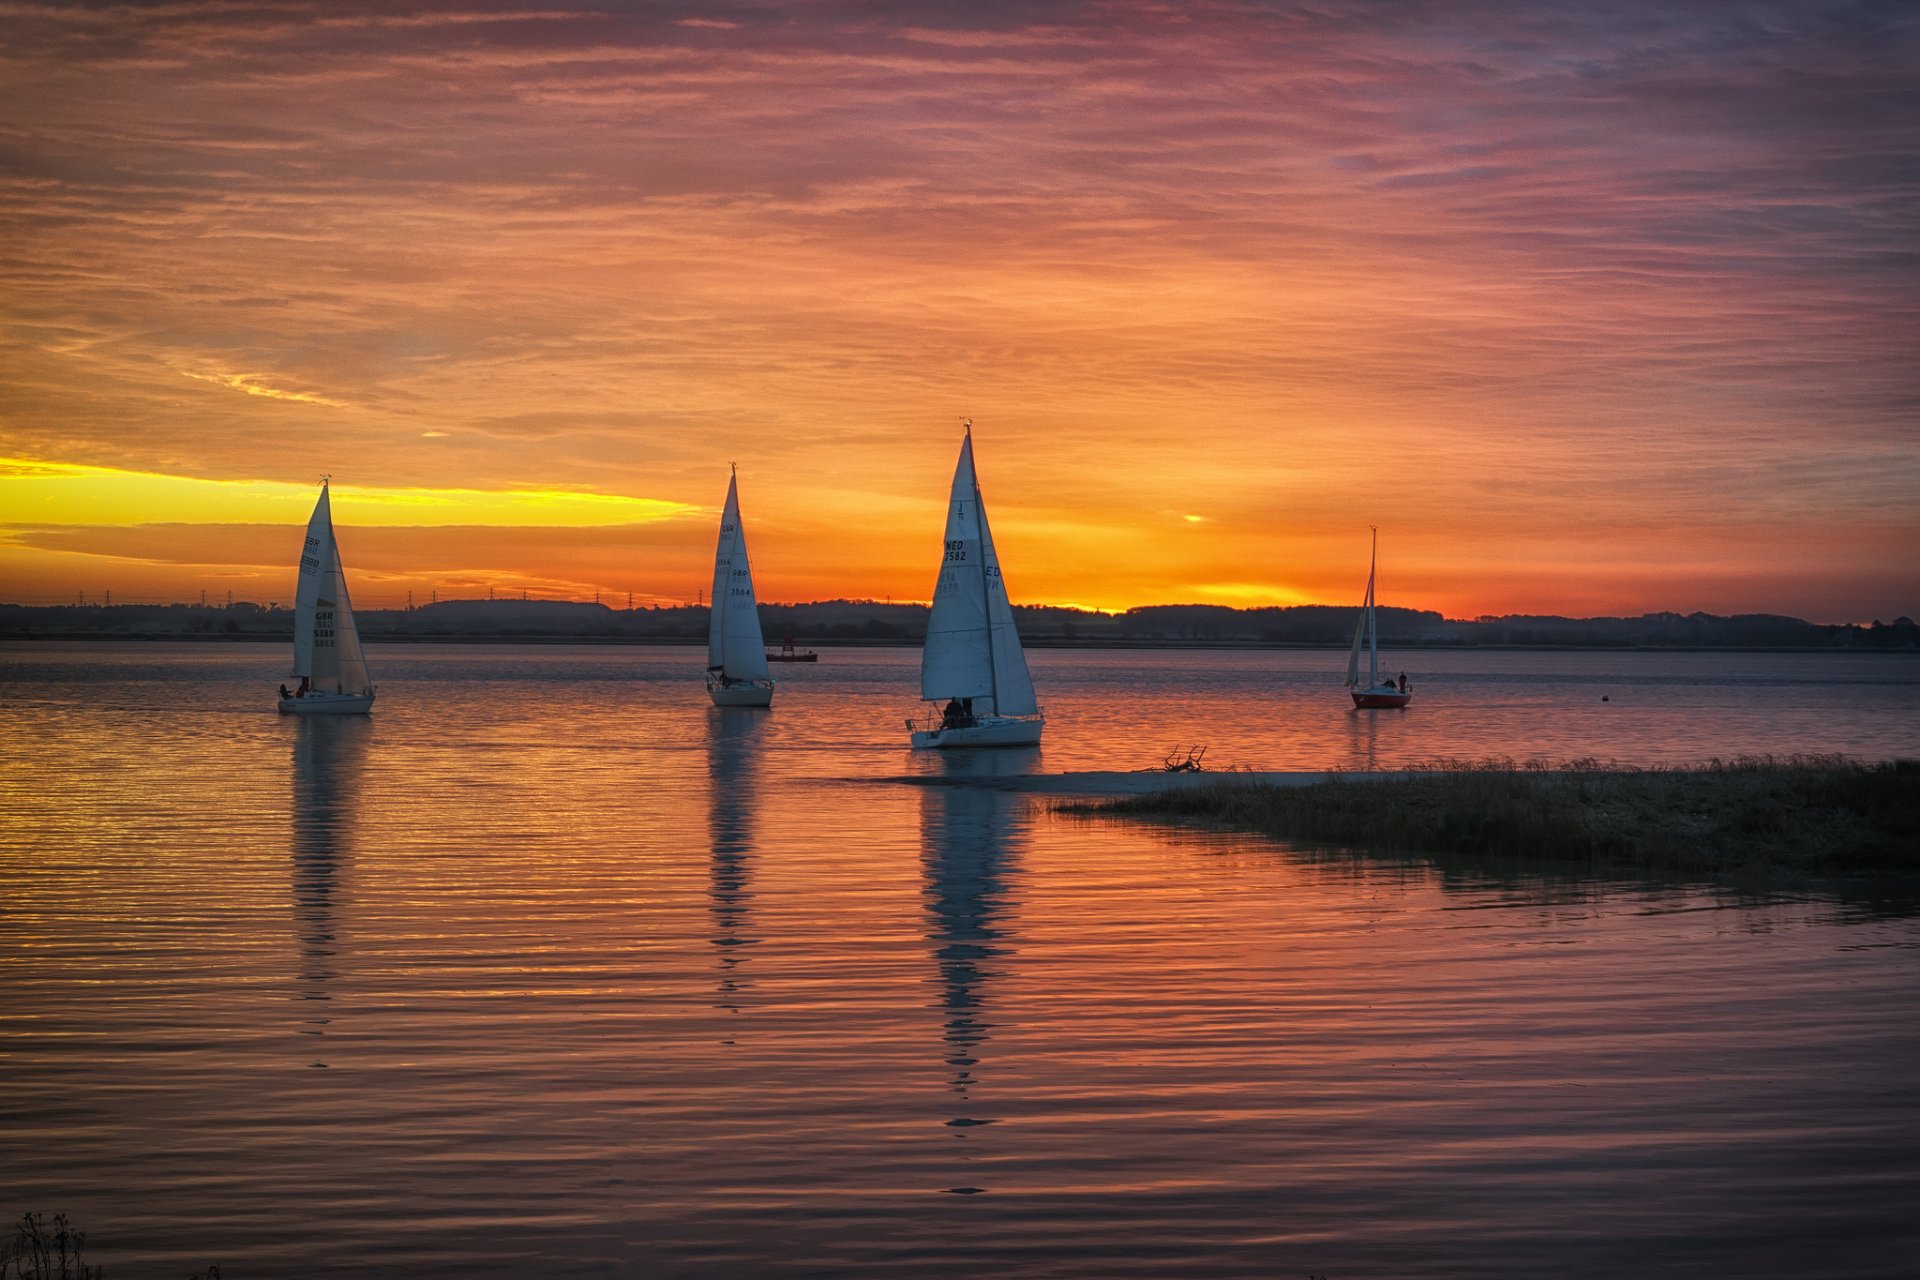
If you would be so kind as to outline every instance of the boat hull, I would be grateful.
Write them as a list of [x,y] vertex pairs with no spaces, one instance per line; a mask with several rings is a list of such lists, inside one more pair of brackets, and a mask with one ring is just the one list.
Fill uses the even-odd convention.
[[787,662],[814,663],[818,661],[818,654],[813,652],[794,654],[788,654],[769,652],[766,656],[767,662]]
[[1410,703],[1412,696],[1411,692],[1403,693],[1393,686],[1382,686],[1377,688],[1366,690],[1352,690],[1351,694],[1355,707],[1362,709],[1387,709],[1404,708]]
[[1044,722],[1043,717],[983,717],[974,725],[952,728],[933,728],[911,732],[911,744],[914,749],[947,749],[1031,746],[1040,744]]
[[375,695],[371,693],[358,695],[311,692],[305,696],[279,699],[278,710],[284,714],[316,715],[321,714],[362,714],[370,712]]
[[713,705],[720,707],[769,707],[774,689],[772,681],[739,681],[725,684],[709,682],[708,691]]

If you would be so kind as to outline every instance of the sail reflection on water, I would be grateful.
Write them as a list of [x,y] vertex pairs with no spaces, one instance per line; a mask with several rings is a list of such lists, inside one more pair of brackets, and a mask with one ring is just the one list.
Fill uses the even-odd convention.
[[714,707],[708,711],[708,822],[711,851],[710,892],[713,933],[711,940],[719,956],[718,1007],[738,1013],[738,1000],[744,985],[740,968],[745,958],[744,949],[758,940],[748,935],[760,739],[767,718],[751,707]]
[[[371,720],[355,717],[300,717],[291,723],[294,730],[291,809],[292,906],[298,953],[295,989],[299,1000],[326,1001],[339,950],[338,921],[341,876],[353,857],[356,823],[367,742],[374,729]],[[309,1020],[311,1027],[323,1027],[328,1020],[317,1016]]]
[[1381,731],[1379,717],[1360,714],[1357,709],[1344,715],[1346,735],[1346,758],[1343,767],[1377,772],[1381,767],[1380,743]]
[[[986,988],[1013,950],[1008,918],[1012,907],[1009,894],[1026,838],[1025,802],[1019,796],[959,782],[926,786],[921,797],[928,941],[937,967],[945,1046],[953,1091],[969,1101],[978,1082],[983,1048],[993,1029]],[[949,757],[945,772],[957,779],[985,773],[1026,772],[1035,766],[1039,752],[1028,750]],[[975,1123],[970,1116],[956,1123]]]

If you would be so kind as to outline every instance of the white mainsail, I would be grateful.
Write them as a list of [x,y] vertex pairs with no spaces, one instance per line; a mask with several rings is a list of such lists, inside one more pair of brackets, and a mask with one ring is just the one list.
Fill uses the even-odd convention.
[[309,680],[312,688],[324,692],[364,695],[371,693],[370,681],[351,608],[344,573],[331,520],[329,487],[325,482],[308,526],[300,562],[296,594],[293,675]]
[[1347,667],[1345,684],[1350,688],[1358,683],[1358,665],[1366,627],[1366,611],[1364,606],[1358,618]]
[[1377,530],[1373,534],[1374,550],[1370,560],[1369,574],[1361,612],[1357,622],[1346,674],[1346,685],[1351,688],[1359,684],[1358,665],[1363,642],[1367,644],[1369,655],[1369,677],[1367,687],[1372,688],[1380,684],[1378,669],[1378,646],[1375,599],[1375,584],[1377,565]]
[[766,680],[769,672],[742,522],[739,514],[736,477],[730,479],[717,543],[710,612],[708,668],[732,680]]
[[976,715],[1023,716],[1037,714],[1038,707],[978,487],[969,432],[963,443],[952,484],[943,560],[934,595],[922,661],[922,697],[932,700],[972,698]]

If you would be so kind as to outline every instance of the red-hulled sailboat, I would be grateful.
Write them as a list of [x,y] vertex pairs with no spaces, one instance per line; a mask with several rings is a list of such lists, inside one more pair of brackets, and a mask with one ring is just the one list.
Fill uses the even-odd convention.
[[[1405,708],[1411,700],[1410,688],[1403,672],[1397,682],[1380,676],[1375,600],[1377,560],[1377,526],[1373,533],[1373,551],[1362,612],[1358,621],[1349,660],[1345,682],[1356,708]],[[1359,678],[1359,659],[1364,641],[1369,653],[1369,673],[1364,687]]]

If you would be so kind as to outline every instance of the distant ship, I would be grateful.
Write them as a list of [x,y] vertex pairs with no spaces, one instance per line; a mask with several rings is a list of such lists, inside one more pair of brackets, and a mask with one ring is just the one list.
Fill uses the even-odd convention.
[[921,723],[907,720],[913,748],[941,748],[1038,745],[1044,724],[1019,639],[976,478],[969,422],[952,482],[943,555],[923,649],[922,697],[946,705]]
[[769,707],[775,683],[770,679],[738,500],[736,471],[730,478],[717,543],[709,623],[709,652],[705,683],[715,706]]
[[[1398,683],[1380,676],[1375,597],[1375,575],[1377,564],[1377,527],[1373,534],[1373,552],[1362,612],[1357,624],[1345,680],[1356,708],[1404,708],[1412,698],[1403,675]],[[1364,638],[1369,654],[1369,673],[1365,687],[1360,686],[1358,666]]]
[[768,651],[765,656],[768,662],[801,662],[812,663],[818,661],[818,654],[812,650],[797,651],[792,638],[786,638],[779,651]]
[[375,695],[357,632],[330,514],[329,478],[323,478],[322,489],[308,525],[299,565],[294,622],[294,660],[292,674],[301,681],[295,690],[280,687],[279,711],[294,714],[363,713],[371,710]]

